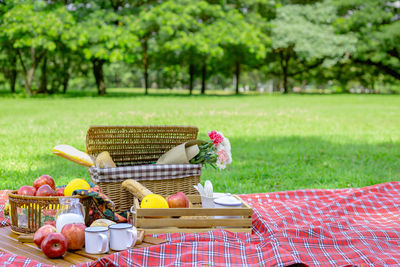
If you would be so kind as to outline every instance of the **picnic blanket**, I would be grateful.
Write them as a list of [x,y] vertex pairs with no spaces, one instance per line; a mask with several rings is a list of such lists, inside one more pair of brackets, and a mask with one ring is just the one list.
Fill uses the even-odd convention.
[[[395,266],[400,265],[400,182],[390,182],[362,188],[337,189],[333,190],[302,190],[268,193],[241,195],[254,209],[252,234],[234,233],[221,230],[192,234],[160,234],[155,236],[168,239],[170,243],[139,249],[133,249],[109,255],[95,262],[79,265],[83,266],[248,266],[284,266],[300,263],[310,266]],[[0,266],[35,266],[38,262],[19,256],[0,252]]]

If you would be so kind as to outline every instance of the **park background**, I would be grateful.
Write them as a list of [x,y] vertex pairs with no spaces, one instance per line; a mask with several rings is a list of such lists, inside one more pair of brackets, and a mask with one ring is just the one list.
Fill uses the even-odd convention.
[[92,125],[194,125],[199,127],[199,139],[207,140],[207,131],[215,130],[223,132],[232,143],[233,164],[223,171],[203,167],[202,180],[210,179],[218,191],[237,193],[267,192],[305,188],[332,188],[357,187],[398,180],[400,176],[400,73],[399,50],[400,42],[399,1],[363,0],[334,1],[228,0],[191,1],[187,0],[165,1],[69,1],[0,1],[0,189],[16,189],[43,174],[54,176],[57,186],[77,177],[89,178],[88,169],[51,154],[51,149],[57,144],[68,144],[84,151],[86,131]]

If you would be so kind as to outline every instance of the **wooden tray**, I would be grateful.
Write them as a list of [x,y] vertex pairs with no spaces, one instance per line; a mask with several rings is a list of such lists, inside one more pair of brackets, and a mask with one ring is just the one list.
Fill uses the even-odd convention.
[[[234,232],[240,232],[251,233],[252,229],[252,216],[253,210],[249,205],[238,196],[233,196],[242,202],[241,208],[201,208],[201,197],[198,195],[188,195],[188,199],[192,203],[192,207],[186,208],[152,209],[150,208],[142,209],[137,198],[134,198],[134,204],[136,211],[135,224],[138,229],[145,230],[148,234],[165,233],[174,233],[181,232],[185,233],[204,232],[216,229],[222,229]],[[238,218],[215,218],[215,216],[234,216]]]
[[[35,244],[30,242],[26,243],[22,243],[18,241],[18,235],[14,234],[9,227],[0,228],[0,251],[2,251],[30,258],[41,263],[59,266],[68,266],[75,265],[80,263],[91,262],[96,260],[115,252],[110,250],[107,254],[89,254],[84,251],[84,249],[72,252],[68,251],[63,258],[51,259],[44,255],[44,254]],[[166,242],[166,240],[161,239],[148,236],[144,236],[143,241],[140,245],[136,245],[134,248],[146,247],[159,244]]]

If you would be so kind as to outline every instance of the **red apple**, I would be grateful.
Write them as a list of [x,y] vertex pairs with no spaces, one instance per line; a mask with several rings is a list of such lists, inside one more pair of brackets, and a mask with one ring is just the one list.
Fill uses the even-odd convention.
[[64,189],[66,188],[57,188],[56,190],[57,196],[64,196]]
[[42,185],[47,184],[54,190],[55,190],[55,183],[52,177],[48,175],[42,175],[36,179],[33,183],[33,186],[38,190]]
[[189,206],[189,201],[186,195],[182,192],[179,192],[175,194],[168,197],[167,201],[170,208],[188,208]]
[[35,232],[33,240],[36,245],[40,248],[41,246],[41,244],[45,237],[47,237],[48,234],[57,232],[56,228],[54,226],[50,225],[45,225],[41,227]]
[[47,237],[42,241],[41,246],[41,248],[43,252],[47,257],[52,258],[56,258],[61,256],[64,255],[67,250],[68,244],[68,243],[65,237],[60,233],[51,233],[47,235]]
[[36,196],[55,196],[57,195],[56,191],[55,191],[47,184],[45,184],[41,186],[36,192]]
[[30,186],[24,185],[26,186],[22,186],[19,188],[17,193],[20,195],[33,196],[34,196],[36,192],[36,188],[32,186]]
[[82,249],[85,244],[85,228],[86,228],[85,224],[81,223],[71,223],[73,224],[68,224],[64,225],[61,231],[62,234],[66,237],[68,244],[68,249],[71,250],[75,250]]

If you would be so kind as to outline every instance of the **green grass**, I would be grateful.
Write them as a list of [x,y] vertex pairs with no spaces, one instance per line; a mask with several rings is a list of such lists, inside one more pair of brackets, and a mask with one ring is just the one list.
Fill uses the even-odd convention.
[[81,150],[85,150],[85,134],[90,125],[195,125],[199,127],[201,139],[207,139],[207,132],[214,129],[223,132],[230,140],[232,145],[233,163],[224,172],[208,168],[203,171],[202,180],[211,179],[217,191],[240,193],[266,192],[307,188],[336,188],[365,186],[400,179],[400,96],[356,95],[283,95],[267,96],[263,95],[241,96],[194,96],[159,94],[145,97],[139,93],[129,94],[109,90],[110,95],[106,97],[94,97],[91,93],[83,95],[71,94],[64,96],[24,98],[11,96],[3,92],[0,96],[0,189],[17,188],[22,185],[29,184],[41,174],[49,174],[55,178],[57,185],[65,184],[70,179],[80,177],[89,180],[88,169],[51,154],[51,149],[58,144],[69,144]]

